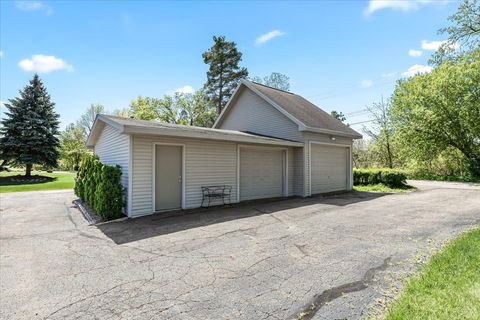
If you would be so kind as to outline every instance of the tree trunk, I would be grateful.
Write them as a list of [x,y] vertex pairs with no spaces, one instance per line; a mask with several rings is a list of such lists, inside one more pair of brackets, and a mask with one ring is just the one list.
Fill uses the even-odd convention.
[[33,165],[31,163],[27,163],[26,166],[26,170],[25,177],[31,177],[31,173]]

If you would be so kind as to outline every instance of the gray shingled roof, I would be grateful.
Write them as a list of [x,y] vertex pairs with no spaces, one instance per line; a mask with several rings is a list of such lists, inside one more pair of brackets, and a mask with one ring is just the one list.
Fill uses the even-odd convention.
[[274,102],[292,116],[304,124],[305,126],[314,128],[331,130],[341,132],[349,135],[360,136],[360,134],[346,125],[332,117],[332,116],[304,98],[296,94],[280,90],[250,81],[251,84],[259,91]]
[[173,124],[156,121],[148,121],[103,114],[97,115],[97,120],[101,120],[115,126],[120,130],[124,130],[128,127],[127,133],[136,133],[136,130],[140,132],[148,132],[150,134],[154,134],[176,136],[192,136],[196,138],[202,138],[235,141],[246,141],[254,143],[259,143],[296,146],[301,144],[300,142],[250,133],[233,130],[217,129],[201,127]]

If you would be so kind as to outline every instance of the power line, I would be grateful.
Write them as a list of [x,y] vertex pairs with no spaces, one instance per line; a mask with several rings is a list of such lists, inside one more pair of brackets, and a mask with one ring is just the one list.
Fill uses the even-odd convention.
[[[311,99],[317,101],[327,99],[341,95],[345,93],[352,92],[352,90],[344,89],[342,89],[342,90],[334,94],[335,90],[327,92],[328,93],[322,93],[316,94],[306,97],[307,99]],[[418,66],[408,70],[409,73],[425,68],[425,66]],[[384,85],[393,83],[397,82],[398,78],[396,80],[378,83],[373,85]],[[351,88],[357,91],[365,88],[356,87],[352,86],[348,88]]]
[[376,120],[368,120],[359,122],[353,123],[348,124],[351,125],[349,126],[360,124],[367,123],[375,121]]

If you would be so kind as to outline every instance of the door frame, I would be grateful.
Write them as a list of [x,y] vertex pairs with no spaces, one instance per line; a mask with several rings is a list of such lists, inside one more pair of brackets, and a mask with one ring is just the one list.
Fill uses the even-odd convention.
[[312,144],[347,148],[349,161],[347,163],[348,168],[344,169],[349,171],[346,172],[347,181],[346,182],[346,190],[351,190],[353,186],[353,177],[352,158],[351,145],[345,144],[331,143],[315,141],[309,141],[309,158],[308,156],[309,168],[308,172],[309,178],[309,196],[313,195],[312,194],[312,181],[311,177],[312,165]]
[[182,148],[182,158],[181,169],[182,175],[181,198],[181,209],[185,209],[185,187],[186,183],[185,170],[185,151],[186,147],[185,144],[177,143],[157,142],[153,142],[152,147],[152,178],[153,176],[152,183],[152,206],[153,212],[160,212],[176,210],[176,209],[156,211],[156,206],[156,175],[156,146],[159,145],[174,146],[178,146]]
[[236,184],[237,192],[237,202],[240,202],[240,156],[241,148],[248,149],[256,149],[265,150],[265,149],[277,151],[283,151],[284,158],[285,160],[283,174],[284,176],[282,188],[283,188],[283,196],[287,198],[289,193],[288,186],[289,188],[288,169],[289,164],[288,153],[288,147],[278,147],[247,145],[237,144],[237,170],[236,174],[237,178]]

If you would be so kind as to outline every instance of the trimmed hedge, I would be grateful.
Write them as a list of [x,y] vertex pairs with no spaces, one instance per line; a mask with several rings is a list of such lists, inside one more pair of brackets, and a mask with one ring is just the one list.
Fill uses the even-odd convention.
[[111,220],[121,217],[123,214],[122,210],[124,206],[124,191],[121,182],[121,169],[119,165],[111,166],[103,164],[99,161],[98,157],[91,155],[87,155],[82,161],[75,180],[75,193],[81,200],[87,204],[104,220]]
[[407,177],[405,173],[399,170],[391,169],[380,168],[378,169],[353,169],[353,175],[354,185],[362,185],[383,184],[393,188],[402,187],[406,185],[406,181]]

